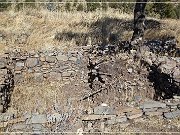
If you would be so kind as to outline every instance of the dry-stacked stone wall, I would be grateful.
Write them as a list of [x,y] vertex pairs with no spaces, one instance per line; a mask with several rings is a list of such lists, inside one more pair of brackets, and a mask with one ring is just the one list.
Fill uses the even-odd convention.
[[26,80],[31,81],[41,82],[45,80],[59,81],[63,80],[72,79],[76,76],[81,72],[80,70],[82,66],[83,60],[83,52],[79,51],[73,51],[63,52],[59,50],[53,50],[55,51],[33,52],[13,52],[9,53],[9,57],[12,61],[11,68],[13,72],[15,77],[14,76],[15,83],[21,83]]

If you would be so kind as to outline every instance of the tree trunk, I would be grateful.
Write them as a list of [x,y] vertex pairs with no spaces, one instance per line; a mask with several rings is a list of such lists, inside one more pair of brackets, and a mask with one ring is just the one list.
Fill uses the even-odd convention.
[[131,41],[132,46],[135,46],[140,44],[143,40],[143,38],[145,27],[144,20],[145,22],[145,16],[144,12],[147,1],[148,0],[136,0],[136,3],[134,11],[134,31]]

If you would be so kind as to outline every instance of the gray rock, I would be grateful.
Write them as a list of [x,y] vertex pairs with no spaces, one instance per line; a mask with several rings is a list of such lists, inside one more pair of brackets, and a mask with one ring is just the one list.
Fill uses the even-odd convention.
[[68,56],[60,54],[59,54],[55,57],[59,60],[57,61],[68,61]]
[[94,114],[99,114],[97,115],[106,114],[115,114],[113,109],[111,107],[107,106],[100,106],[102,105],[99,106],[94,108]]
[[127,117],[125,116],[120,116],[116,117],[116,122],[119,123],[126,122],[127,121]]
[[75,61],[76,63],[77,59],[76,57],[70,57],[69,60],[71,61]]
[[55,63],[57,59],[56,58],[55,56],[46,56],[46,61],[50,63]]
[[40,124],[32,124],[31,127],[33,131],[40,132],[45,131],[45,128]]
[[26,66],[30,68],[35,67],[37,64],[38,66],[38,59],[36,58],[27,58],[26,62]]
[[131,113],[127,113],[127,118],[131,120],[131,119],[135,119],[141,117],[143,114],[143,112],[133,113],[129,112]]
[[111,125],[116,124],[116,117],[112,117],[112,118],[106,121],[106,124]]
[[154,111],[150,112],[145,112],[145,115],[150,116],[160,116],[164,113],[162,112],[157,111]]
[[63,72],[62,75],[62,77],[69,77],[73,74],[70,72]]
[[49,78],[53,80],[62,80],[62,76],[61,73],[55,72],[50,72],[49,74]]
[[15,70],[22,70],[25,64],[23,63],[25,62],[19,61],[15,63],[17,64],[16,65]]
[[17,131],[17,130],[21,131],[27,128],[27,125],[23,123],[15,123],[17,124],[13,124],[13,126],[11,128],[12,131]]
[[177,117],[180,117],[180,110],[176,110],[176,111],[164,113],[164,117],[170,119]]
[[47,119],[45,114],[33,114],[31,120],[32,125],[33,124],[37,124],[35,123],[39,124],[43,124],[47,122]]
[[34,77],[35,81],[40,82],[42,82],[44,80],[43,75],[43,73],[34,73]]
[[5,62],[1,61],[0,62],[0,69],[5,68],[3,67],[7,67],[6,66]]
[[150,101],[146,101],[141,105],[140,106],[141,109],[148,108],[166,108],[166,104],[164,103],[162,103],[157,101],[149,100]]
[[143,112],[153,112],[157,110],[157,108],[143,108]]

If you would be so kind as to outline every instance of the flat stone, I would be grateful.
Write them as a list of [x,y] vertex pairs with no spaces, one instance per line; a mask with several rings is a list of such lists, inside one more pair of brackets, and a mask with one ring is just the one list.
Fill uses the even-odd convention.
[[153,112],[157,110],[157,108],[143,108],[143,112]]
[[129,112],[126,113],[127,118],[129,119],[133,119],[141,117],[143,114],[142,110],[138,109],[134,109],[133,111]]
[[69,60],[71,61],[75,61],[76,63],[77,59],[76,57],[70,57]]
[[145,112],[145,115],[150,116],[159,116],[163,114],[163,112],[155,111],[151,112]]
[[94,114],[98,114],[99,115],[104,114],[108,115],[106,114],[115,114],[114,110],[110,107],[108,106],[103,106],[101,105],[94,108]]
[[44,80],[43,75],[44,74],[39,72],[38,74],[37,72],[33,74],[34,76],[35,81],[40,82],[42,82]]
[[33,130],[34,131],[39,131],[40,132],[45,131],[45,128],[40,124],[32,124],[31,127]]
[[120,116],[116,117],[116,122],[119,123],[126,122],[127,121],[127,117],[125,116]]
[[160,108],[156,111],[161,112],[169,112],[171,110],[168,108]]
[[15,123],[17,124],[13,124],[13,126],[11,128],[12,131],[18,131],[16,130],[22,131],[22,130],[27,128],[27,125],[22,123]]
[[31,123],[34,124],[36,123],[43,124],[47,122],[47,119],[45,114],[33,114],[31,119]]
[[62,80],[62,76],[61,73],[55,72],[50,72],[49,74],[49,78],[53,80],[59,80],[57,81]]
[[46,61],[50,63],[55,63],[57,59],[56,58],[55,56],[46,56]]
[[180,110],[176,110],[176,111],[164,113],[164,117],[170,119],[177,117],[180,117]]
[[62,77],[70,77],[72,73],[70,72],[63,72],[62,75]]
[[58,61],[68,61],[68,56],[66,55],[58,54],[56,57]]
[[141,105],[140,106],[141,109],[148,108],[166,108],[166,104],[164,103],[162,103],[157,101],[149,100],[150,101],[146,101]]
[[27,58],[26,62],[26,66],[30,68],[35,67],[37,64],[38,66],[38,59],[36,58]]

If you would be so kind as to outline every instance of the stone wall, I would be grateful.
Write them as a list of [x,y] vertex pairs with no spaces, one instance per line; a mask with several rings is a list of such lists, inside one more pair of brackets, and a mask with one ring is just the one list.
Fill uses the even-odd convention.
[[15,83],[19,83],[27,80],[28,81],[32,81],[41,82],[44,80],[50,80],[59,81],[67,79],[72,79],[80,73],[80,68],[82,67],[83,59],[83,51],[73,51],[63,52],[59,50],[52,50],[54,51],[34,52],[25,52],[19,51],[12,52],[8,54],[9,58],[11,61],[11,67],[13,74],[14,72],[15,79],[14,77]]

